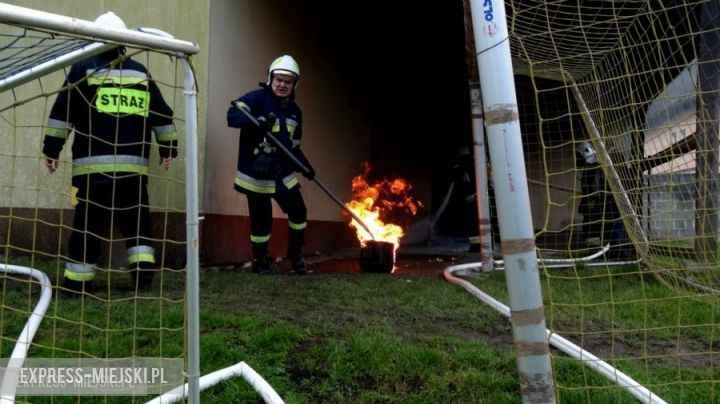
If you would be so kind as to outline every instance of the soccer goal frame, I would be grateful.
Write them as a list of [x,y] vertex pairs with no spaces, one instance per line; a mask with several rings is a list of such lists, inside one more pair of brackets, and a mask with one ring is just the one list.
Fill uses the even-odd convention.
[[186,114],[185,159],[186,236],[187,326],[187,372],[188,402],[199,402],[200,385],[199,346],[199,222],[198,181],[197,102],[197,93],[195,77],[188,57],[199,52],[199,48],[195,43],[177,39],[167,33],[153,28],[123,29],[99,25],[93,22],[7,4],[0,3],[0,23],[34,30],[61,34],[89,41],[86,45],[72,51],[11,75],[0,80],[0,93],[56,70],[61,69],[81,60],[103,52],[120,44],[136,48],[170,54],[175,57],[182,63]]

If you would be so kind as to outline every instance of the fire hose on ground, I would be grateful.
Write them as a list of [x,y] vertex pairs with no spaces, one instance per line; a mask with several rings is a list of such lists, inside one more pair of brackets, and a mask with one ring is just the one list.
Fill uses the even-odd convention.
[[[40,298],[34,309],[22,330],[10,357],[13,367],[21,367],[27,355],[29,348],[50,303],[52,296],[52,285],[50,280],[45,273],[36,269],[27,267],[12,265],[0,264],[0,272],[12,274],[29,276],[39,282],[41,286],[41,293]],[[8,402],[12,403],[15,399],[15,381],[8,378],[1,381],[0,389],[3,393],[0,399],[2,403]]]
[[[274,389],[266,382],[264,378],[257,373],[248,365],[244,362],[240,362],[234,365],[211,373],[201,377],[199,381],[201,391],[233,377],[243,377],[260,395],[265,402],[269,404],[283,404],[284,402]],[[187,397],[188,391],[188,383],[175,388],[152,400],[147,402],[147,404],[159,404],[172,403],[180,401]]]
[[[617,384],[643,403],[665,404],[664,400],[632,378],[599,358],[551,330],[547,329],[548,343],[571,357],[579,360],[585,365]],[[446,280],[462,287],[506,318],[510,318],[511,312],[509,307],[481,290],[468,281],[455,276],[455,272],[464,271],[471,268],[481,268],[483,263],[477,262],[451,266],[445,269],[443,275]],[[605,254],[610,248],[609,244],[599,251],[589,256],[575,259],[539,259],[538,261],[545,264],[549,264],[553,267],[568,267],[578,262],[586,262]],[[614,264],[621,264],[625,265],[639,262],[639,260],[623,261]],[[496,262],[501,265],[502,260]],[[605,266],[610,263],[601,263]]]

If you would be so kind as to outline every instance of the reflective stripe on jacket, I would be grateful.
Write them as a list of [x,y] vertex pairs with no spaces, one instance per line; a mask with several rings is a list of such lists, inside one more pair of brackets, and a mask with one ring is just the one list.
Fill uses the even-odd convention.
[[[273,194],[277,192],[277,187],[276,189],[277,181],[275,180],[271,180],[257,179],[238,171],[234,182],[236,190],[241,191],[251,191],[256,193],[269,194]],[[293,172],[291,174],[285,177],[280,181],[287,189],[291,189],[299,183],[297,176]]]
[[[295,174],[297,168],[290,158],[275,146],[242,112],[231,106],[228,110],[227,116],[228,126],[240,129],[240,135],[237,168],[237,172],[234,183],[235,189],[240,192],[253,192],[267,194],[276,193],[278,184],[282,184],[289,189],[297,186],[299,182]],[[296,103],[290,98],[280,98],[276,97],[269,86],[247,93],[236,100],[241,107],[257,118],[272,119],[268,124],[272,135],[290,151],[304,164],[310,166],[301,149],[302,129],[302,112]],[[271,177],[260,175],[253,168],[253,164],[259,155],[269,151],[273,164],[274,173]]]
[[[143,65],[131,59],[126,59],[111,66],[118,57],[117,51],[111,51],[74,64],[71,68],[50,112],[44,138],[43,154],[53,158],[58,157],[71,132],[75,131],[72,149],[74,164],[73,175],[78,175],[99,172],[122,171],[137,173],[147,173],[147,163],[135,161],[120,161],[129,157],[149,160],[153,133],[158,144],[161,157],[175,157],[177,153],[177,135],[173,119],[173,111],[165,102],[157,84],[152,79]],[[108,161],[111,155],[117,155],[116,160]],[[84,159],[99,159],[91,163]]]
[[143,174],[147,174],[149,169],[149,160],[143,157],[127,155],[105,155],[101,156],[96,156],[73,159],[72,176],[83,175],[87,175],[97,173],[123,172]]

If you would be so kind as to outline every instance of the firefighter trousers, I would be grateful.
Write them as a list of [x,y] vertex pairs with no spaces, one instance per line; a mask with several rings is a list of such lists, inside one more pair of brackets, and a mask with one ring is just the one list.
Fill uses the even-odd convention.
[[264,194],[251,192],[247,193],[251,233],[252,254],[254,259],[265,259],[268,254],[268,248],[272,224],[272,206],[271,201],[273,198],[288,218],[288,234],[287,257],[291,259],[299,259],[304,243],[304,235],[307,217],[307,210],[299,186],[295,186],[289,190],[282,184],[278,184],[279,191],[274,194]]
[[86,281],[94,279],[94,264],[98,263],[102,240],[114,240],[115,229],[119,230],[126,245],[128,262],[131,269],[155,269],[154,249],[152,248],[147,187],[147,175],[129,175],[112,180],[106,177],[100,180],[90,178],[101,174],[94,174],[74,179],[73,183],[78,187],[77,197],[78,203],[75,209],[72,231],[69,242],[69,260],[66,266],[65,276],[73,280]]

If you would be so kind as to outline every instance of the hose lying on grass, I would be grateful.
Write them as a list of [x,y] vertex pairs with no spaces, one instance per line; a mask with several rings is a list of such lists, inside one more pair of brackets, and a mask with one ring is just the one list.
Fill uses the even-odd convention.
[[[616,383],[643,403],[665,404],[666,402],[635,380],[584,349],[550,330],[546,330],[549,344],[573,358],[580,360],[583,364],[596,371],[608,379]],[[443,274],[445,279],[462,287],[505,317],[510,318],[511,312],[509,307],[476,287],[470,282],[455,276],[455,272],[481,267],[482,263],[478,262],[451,266],[445,269]],[[587,261],[588,257],[575,259],[561,260],[562,264],[556,265],[568,267],[579,261]],[[597,256],[601,255],[610,248],[608,244]]]
[[[260,395],[265,402],[269,404],[283,404],[284,402],[274,389],[257,373],[248,365],[244,362],[240,362],[232,366],[222,369],[216,371],[201,377],[199,381],[201,391],[233,377],[243,377]],[[187,383],[182,386],[177,387],[150,401],[146,404],[160,404],[177,402],[187,397],[188,389]]]

